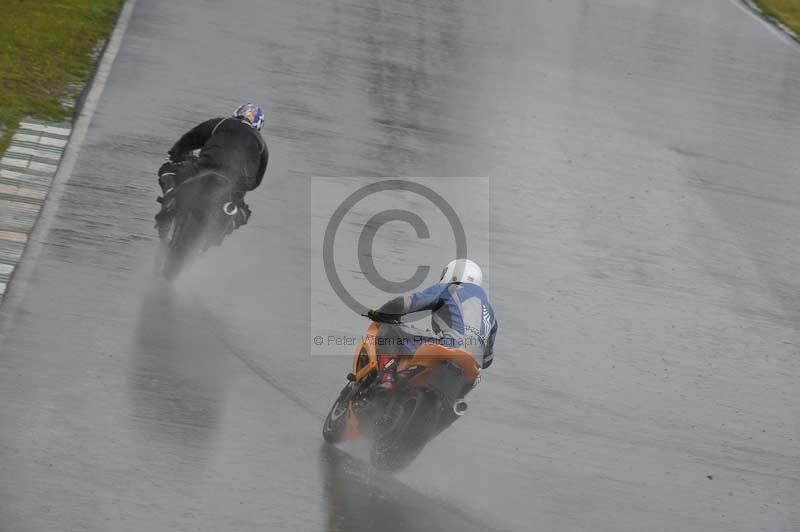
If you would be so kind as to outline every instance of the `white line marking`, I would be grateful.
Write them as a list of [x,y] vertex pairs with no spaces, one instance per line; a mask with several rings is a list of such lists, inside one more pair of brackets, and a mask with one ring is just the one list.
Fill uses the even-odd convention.
[[40,136],[35,136],[27,134],[20,133],[16,133],[12,139],[12,141],[14,140],[32,142],[36,143],[40,142]]
[[63,147],[67,144],[67,140],[48,137],[42,137],[38,139],[38,143],[44,145],[58,147]]
[[18,265],[19,260],[21,256],[21,251],[13,250],[5,248],[7,249],[0,249],[0,254],[5,260],[9,260],[14,261]]
[[43,180],[39,179],[38,180],[27,178],[29,177],[22,178],[16,177],[12,175],[4,170],[0,171],[0,186],[4,186],[3,183],[8,184],[7,182],[12,182],[14,186],[18,186],[26,188],[30,188],[41,191],[46,193],[46,188],[41,187]]
[[40,150],[32,148],[20,146],[10,146],[7,152],[9,154],[22,154],[27,155],[54,160],[56,163],[61,158],[61,154],[48,151]]
[[2,296],[5,292],[6,287],[6,283],[0,282],[0,296]]
[[3,240],[7,240],[16,242],[23,243],[23,244],[27,242],[27,234],[13,231],[4,231],[0,230],[0,236]]
[[40,205],[36,203],[20,202],[12,200],[0,199],[0,206],[3,210],[4,214],[17,213],[21,212],[29,214],[37,214],[40,210]]
[[21,257],[21,251],[14,249],[10,249],[7,247],[3,247],[5,248],[0,248],[0,254],[5,260],[9,260],[15,262],[15,266],[18,265],[19,258]]
[[68,128],[61,128],[53,126],[45,126],[43,131],[49,133],[57,134],[58,135],[69,136],[72,130]]
[[0,161],[0,163],[11,166],[19,167],[23,169],[27,167],[29,161],[24,159],[18,159],[3,157]]
[[30,162],[28,168],[39,171],[48,172],[55,172],[57,168],[56,165],[46,164],[48,163],[34,162]]
[[3,168],[0,171],[0,177],[15,180],[24,183],[49,184],[52,178],[41,176],[25,173],[22,168],[18,171],[14,171]]
[[29,176],[21,172],[14,171],[7,169],[0,169],[0,177],[3,177],[11,179],[17,179],[21,180],[26,178]]
[[779,39],[796,50],[800,50],[800,46],[792,38],[777,27],[752,11],[751,9],[742,3],[742,0],[729,0],[729,2],[733,4],[742,11],[765,26],[770,32],[780,38]]
[[37,141],[27,141],[15,138],[13,138],[10,144],[10,148],[8,148],[13,150],[14,147],[22,147],[35,149],[48,152],[49,153],[55,153],[60,154],[64,152],[62,147],[47,146]]
[[13,195],[36,199],[42,199],[46,194],[46,192],[42,190],[36,190],[17,185],[12,185],[0,183],[0,193]]
[[[100,62],[88,93],[71,131],[70,141],[67,145],[63,157],[53,180],[48,199],[41,211],[39,219],[29,237],[29,242],[25,251],[26,259],[18,264],[15,276],[15,289],[4,300],[4,314],[21,301],[32,272],[43,247],[41,236],[46,233],[53,221],[59,200],[65,188],[66,183],[73,171],[91,122],[92,117],[97,107],[117,56],[133,12],[137,0],[125,0]],[[40,129],[38,124],[31,124],[20,127],[54,133],[65,132],[70,135],[70,130],[61,128],[52,128]],[[5,331],[7,327],[13,327],[13,320],[0,320],[0,333]]]
[[67,140],[69,135],[64,136],[37,130],[35,131],[26,128],[20,125],[18,131],[22,133],[36,136],[37,138],[41,136],[49,138],[57,138]]
[[28,122],[20,122],[19,127],[22,128],[29,130],[38,131],[43,131],[44,127],[44,125],[30,123]]
[[20,128],[30,130],[51,133],[63,136],[70,136],[71,128],[64,128],[55,126],[51,126],[44,124],[35,124],[27,122],[21,122],[19,126]]
[[14,266],[6,264],[0,263],[0,274],[5,275],[10,275],[12,271],[13,273],[14,267]]

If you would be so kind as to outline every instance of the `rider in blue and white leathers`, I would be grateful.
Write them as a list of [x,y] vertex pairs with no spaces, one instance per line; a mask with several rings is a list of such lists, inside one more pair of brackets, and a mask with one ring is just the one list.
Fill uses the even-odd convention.
[[418,292],[390,300],[378,309],[369,311],[368,316],[375,321],[388,321],[406,314],[427,310],[431,310],[433,332],[437,335],[432,339],[441,344],[465,350],[473,356],[482,368],[488,368],[493,361],[493,349],[498,326],[492,307],[485,292],[481,287],[482,275],[480,267],[469,259],[460,259],[450,262],[443,272],[440,283]]

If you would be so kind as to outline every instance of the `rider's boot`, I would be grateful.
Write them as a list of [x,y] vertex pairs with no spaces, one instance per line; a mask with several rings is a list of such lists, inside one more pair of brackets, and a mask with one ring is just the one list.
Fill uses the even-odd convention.
[[160,174],[158,181],[163,193],[163,197],[160,197],[156,200],[160,203],[163,203],[166,196],[174,189],[175,185],[175,173],[171,172],[167,172],[161,175]]
[[[155,228],[158,231],[159,239],[164,240],[167,238],[169,231],[171,223],[171,214],[168,210],[166,205],[162,205],[161,209],[155,216]],[[163,198],[159,198],[160,201]]]
[[167,238],[171,222],[171,215],[167,200],[168,195],[174,190],[176,183],[176,174],[175,170],[176,166],[174,163],[166,163],[158,170],[158,182],[162,190],[163,196],[157,197],[157,202],[162,205],[160,210],[155,217],[155,227],[158,231],[159,237],[162,241]]

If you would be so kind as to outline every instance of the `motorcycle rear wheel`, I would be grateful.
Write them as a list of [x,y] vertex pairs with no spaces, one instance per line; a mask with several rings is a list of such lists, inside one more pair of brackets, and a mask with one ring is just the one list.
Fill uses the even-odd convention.
[[401,404],[401,412],[391,412],[398,406],[397,402],[387,406],[387,415],[378,421],[376,435],[371,445],[370,460],[375,468],[387,471],[398,471],[408,466],[419,454],[433,435],[439,419],[439,401],[435,396],[420,389],[409,389],[393,399]]
[[190,212],[179,212],[173,221],[173,225],[170,239],[168,243],[162,272],[165,278],[169,281],[173,281],[179,274],[187,264],[192,254],[196,243],[198,227]]

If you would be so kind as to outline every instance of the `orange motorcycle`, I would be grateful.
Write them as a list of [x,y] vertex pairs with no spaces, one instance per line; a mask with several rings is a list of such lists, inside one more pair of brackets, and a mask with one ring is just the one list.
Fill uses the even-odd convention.
[[[323,437],[328,443],[336,443],[365,436],[371,438],[371,462],[376,468],[393,471],[406,467],[434,437],[466,412],[467,405],[463,398],[480,380],[480,366],[469,353],[459,348],[442,345],[441,340],[421,337],[409,332],[409,328],[398,322],[388,323],[371,322],[362,341],[356,346],[351,373],[347,375],[348,383],[339,394],[324,422]],[[390,372],[392,377],[388,387],[384,378]]]

